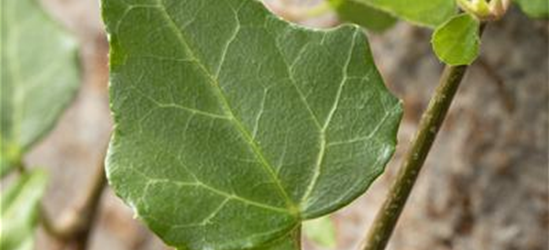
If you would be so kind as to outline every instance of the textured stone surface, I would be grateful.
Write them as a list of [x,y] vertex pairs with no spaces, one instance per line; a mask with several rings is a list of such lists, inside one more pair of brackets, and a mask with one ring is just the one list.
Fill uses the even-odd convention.
[[[393,238],[390,248],[396,250],[444,250],[448,249],[465,250],[471,249],[502,250],[548,250],[547,236],[549,232],[548,150],[549,106],[548,22],[531,21],[515,10],[504,21],[489,26],[483,43],[482,60],[486,64],[476,63],[467,76],[449,118],[436,143]],[[83,44],[81,49],[84,85],[76,101],[55,130],[28,158],[28,162],[52,169],[55,184],[49,187],[46,202],[47,210],[57,217],[65,210],[76,206],[82,198],[80,190],[89,185],[89,178],[99,163],[110,132],[110,121],[107,98],[107,48],[98,13],[96,0],[45,0],[49,10],[77,35]],[[380,69],[392,90],[405,101],[405,121],[399,134],[400,144],[398,151],[387,171],[373,186],[367,194],[348,207],[334,215],[338,229],[338,250],[355,249],[359,239],[364,235],[385,195],[421,113],[436,83],[442,67],[431,52],[429,41],[429,32],[400,23],[386,34],[372,36],[370,40]],[[108,190],[104,197],[99,221],[92,235],[91,249],[128,250],[163,249],[163,245],[134,219],[130,210]],[[55,244],[41,233],[37,249],[45,250],[56,249]],[[324,26],[332,24],[333,18],[317,19],[306,23]],[[318,249],[307,243],[307,249]]]

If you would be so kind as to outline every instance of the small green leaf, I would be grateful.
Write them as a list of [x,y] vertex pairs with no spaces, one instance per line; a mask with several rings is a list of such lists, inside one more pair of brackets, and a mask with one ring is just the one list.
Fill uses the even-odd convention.
[[364,3],[384,11],[391,13],[400,18],[418,25],[432,27],[436,27],[451,18],[457,11],[455,0],[355,0],[358,2]]
[[320,218],[309,221],[306,221],[303,225],[303,231],[305,236],[312,241],[320,246],[327,248],[335,248],[337,243],[336,234],[336,230],[333,222],[329,216],[325,216]]
[[360,3],[355,0],[329,0],[331,5],[334,9],[338,15],[341,20],[344,21],[357,24],[369,30],[377,32],[381,32],[391,27],[395,24],[397,20],[391,15],[377,9],[371,7],[363,3]]
[[169,245],[190,250],[215,249],[246,249],[264,245],[284,237],[301,224],[302,220],[317,218],[341,208],[361,195],[381,172],[393,153],[396,142],[396,133],[402,112],[401,102],[390,94],[375,66],[366,38],[359,27],[348,25],[325,31],[307,29],[283,21],[267,11],[259,0],[102,0],[102,13],[110,36],[111,106],[116,125],[107,160],[108,179],[115,192],[134,208],[138,216]]
[[76,42],[71,36],[49,18],[38,3],[34,0],[1,0],[2,6],[1,23],[1,46],[0,50],[2,61],[0,104],[1,116],[0,143],[0,175],[4,175],[17,164],[20,158],[34,143],[51,130],[61,113],[73,98],[76,92],[79,81],[78,68],[76,62]]
[[529,17],[536,18],[541,18],[545,19],[549,18],[549,0],[514,0]]
[[450,65],[469,65],[478,57],[480,44],[479,29],[479,21],[470,15],[468,14],[461,14],[456,16],[438,28],[433,35],[432,43],[434,51],[440,60]]
[[5,190],[2,190],[1,198],[0,225],[0,249],[11,250],[28,249],[32,243],[37,222],[39,207],[39,203],[44,193],[47,182],[47,177],[45,173],[39,170],[35,170],[27,174],[22,175],[14,184]]

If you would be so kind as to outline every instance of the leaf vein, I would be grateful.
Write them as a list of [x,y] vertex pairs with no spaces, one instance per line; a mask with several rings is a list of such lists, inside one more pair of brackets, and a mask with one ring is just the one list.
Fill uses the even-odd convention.
[[327,140],[326,135],[326,131],[337,108],[339,104],[345,83],[347,82],[347,70],[352,58],[352,52],[354,51],[356,44],[356,39],[360,31],[357,27],[353,35],[351,45],[349,49],[347,60],[342,70],[343,76],[338,88],[334,102],[326,120],[321,130],[320,137],[320,147],[316,163],[314,167],[314,173],[310,183],[307,188],[301,200],[300,205],[303,211],[305,211],[306,202],[312,193],[316,185],[321,174],[321,168],[325,155]]
[[400,103],[395,104],[391,110],[385,112],[385,114],[381,120],[378,124],[369,134],[365,136],[352,139],[343,141],[338,141],[332,142],[327,144],[327,147],[330,147],[345,144],[349,144],[362,141],[368,141],[374,138],[378,133],[383,126],[387,122],[387,118],[388,118],[396,111],[400,109]]
[[[298,61],[297,59],[290,65],[286,60],[283,55],[282,50],[276,39],[274,39],[276,48],[279,54],[284,61],[285,66],[286,64],[287,75],[288,73],[288,78],[298,94],[300,98],[300,99],[305,106],[305,107],[310,114],[313,120],[313,121],[318,128],[319,129],[321,128],[320,123],[317,117],[314,113],[304,94],[298,86],[293,74],[294,74],[293,70],[296,62]],[[307,45],[305,45],[299,52],[298,57],[300,57],[302,53],[306,50]]]
[[253,140],[250,134],[235,116],[228,101],[225,97],[217,79],[196,56],[184,36],[183,31],[179,29],[177,25],[165,8],[162,0],[155,0],[160,6],[160,14],[168,23],[170,28],[177,37],[181,44],[181,45],[185,47],[192,58],[196,60],[196,64],[205,74],[210,80],[213,86],[217,96],[221,102],[227,114],[232,119],[229,119],[241,134],[244,140],[249,146],[258,159],[260,164],[273,180],[282,196],[287,204],[289,210],[297,215],[297,211],[293,202],[289,197],[286,191],[283,187],[277,175],[272,166],[268,163],[259,147]]

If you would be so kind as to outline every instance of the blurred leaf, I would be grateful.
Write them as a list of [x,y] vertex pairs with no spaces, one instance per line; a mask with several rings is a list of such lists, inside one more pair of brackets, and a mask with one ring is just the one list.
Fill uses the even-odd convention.
[[32,244],[35,229],[38,221],[39,202],[43,195],[47,184],[47,177],[45,173],[39,170],[35,170],[27,174],[23,174],[15,183],[5,190],[2,190],[1,198],[0,223],[0,249],[5,250],[13,250],[28,249]]
[[[29,235],[22,243],[17,246],[18,247],[12,250],[33,250],[34,248],[34,237],[33,235]],[[5,250],[9,250],[11,249],[7,249]]]
[[2,8],[1,22],[2,44],[1,48],[2,66],[2,75],[0,99],[1,121],[0,138],[2,142],[0,146],[0,176],[4,175],[15,166],[22,156],[34,143],[51,130],[61,113],[76,93],[79,82],[78,67],[76,63],[76,41],[48,17],[37,2],[33,0],[1,0]]
[[366,4],[379,9],[393,14],[402,19],[418,25],[432,27],[436,27],[451,18],[457,11],[455,0],[355,0],[358,2]]
[[396,133],[402,112],[401,102],[388,92],[374,64],[366,38],[358,27],[348,25],[325,31],[313,30],[293,25],[274,16],[257,0],[171,0],[157,1],[102,0],[102,12],[110,36],[111,106],[116,125],[107,160],[107,170],[110,183],[116,193],[135,209],[139,217],[168,244],[183,249],[240,249],[260,246],[281,238],[300,225],[302,220],[315,218],[332,212],[346,205],[363,193],[384,168],[393,153],[396,142]]
[[459,14],[437,29],[433,35],[432,44],[436,55],[444,62],[450,65],[469,65],[478,57],[480,44],[479,29],[479,21],[470,15],[468,14]]
[[325,216],[320,218],[309,221],[306,221],[303,225],[303,231],[305,236],[313,242],[318,244],[320,246],[327,248],[335,248],[337,243],[336,234],[336,230],[333,222],[330,216]]
[[536,18],[542,18],[546,19],[549,18],[549,0],[514,0],[529,17]]
[[367,29],[372,31],[381,32],[391,27],[396,23],[397,19],[389,14],[371,7],[363,3],[359,3],[354,0],[328,0],[333,7],[342,21],[344,21],[357,24]]

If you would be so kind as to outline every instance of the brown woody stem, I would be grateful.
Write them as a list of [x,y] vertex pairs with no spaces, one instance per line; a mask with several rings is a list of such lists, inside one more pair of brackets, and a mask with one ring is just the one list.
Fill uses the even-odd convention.
[[71,249],[84,250],[86,249],[90,233],[93,227],[98,211],[103,191],[106,186],[107,182],[103,163],[102,162],[94,176],[91,184],[82,203],[72,211],[68,211],[65,215],[65,218],[58,223],[54,223],[47,214],[45,210],[42,207],[41,214],[41,221],[47,233],[63,243],[63,245],[68,245],[72,246]]

